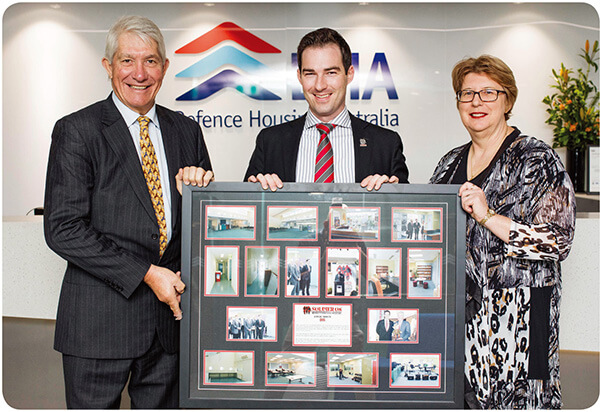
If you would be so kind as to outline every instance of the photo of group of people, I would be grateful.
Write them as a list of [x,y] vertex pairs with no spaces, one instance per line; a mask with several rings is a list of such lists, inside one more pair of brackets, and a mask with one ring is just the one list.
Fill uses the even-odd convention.
[[387,342],[410,343],[418,343],[418,317],[419,313],[418,309],[368,309],[368,342],[377,343]]
[[434,242],[442,242],[442,222],[441,218],[442,212],[442,208],[393,208],[392,215],[393,224],[392,237],[392,241]]
[[226,325],[227,336],[226,340],[270,341],[277,341],[277,307],[227,307],[227,327]]

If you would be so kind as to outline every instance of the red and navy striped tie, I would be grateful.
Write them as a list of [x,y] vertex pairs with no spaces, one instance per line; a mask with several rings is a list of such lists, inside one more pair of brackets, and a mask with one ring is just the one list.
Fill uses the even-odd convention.
[[329,123],[320,123],[316,125],[321,134],[320,140],[318,146],[316,158],[314,183],[330,183],[334,182],[334,167],[332,146],[328,137],[328,134],[337,126]]

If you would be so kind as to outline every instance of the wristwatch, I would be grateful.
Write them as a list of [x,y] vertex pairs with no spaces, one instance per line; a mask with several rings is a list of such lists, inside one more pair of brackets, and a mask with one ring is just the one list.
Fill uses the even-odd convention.
[[486,222],[493,216],[496,215],[496,212],[490,208],[488,208],[488,210],[484,218],[478,221],[479,224],[484,227]]

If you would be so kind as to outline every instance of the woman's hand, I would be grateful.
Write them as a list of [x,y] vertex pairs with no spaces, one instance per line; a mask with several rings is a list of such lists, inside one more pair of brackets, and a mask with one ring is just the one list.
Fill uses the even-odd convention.
[[486,216],[490,217],[481,225],[486,228],[499,238],[505,243],[509,243],[509,239],[510,229],[512,221],[507,217],[496,214],[488,214],[489,209],[484,192],[481,188],[469,182],[465,182],[459,190],[458,194],[461,198],[461,204],[464,211],[465,211],[480,224]]
[[461,198],[461,204],[464,211],[465,211],[478,222],[479,222],[487,215],[488,207],[484,192],[481,188],[469,182],[465,182],[461,187],[458,194]]

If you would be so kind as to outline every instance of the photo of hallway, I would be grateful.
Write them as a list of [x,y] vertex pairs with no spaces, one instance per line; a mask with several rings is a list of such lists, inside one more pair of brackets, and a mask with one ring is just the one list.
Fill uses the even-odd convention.
[[315,386],[316,362],[316,353],[294,352],[266,352],[266,386]]
[[441,298],[442,261],[441,263],[442,249],[408,249],[408,274],[407,297],[410,299],[437,299]]
[[342,386],[371,387],[378,387],[378,354],[374,353],[328,353],[328,360],[329,370],[328,387]]
[[205,256],[204,260],[205,270],[205,295],[238,296],[239,274],[239,248],[235,246],[207,246],[205,249]]
[[203,383],[207,385],[253,385],[254,371],[254,353],[250,351],[204,351],[204,366],[203,364],[204,376]]
[[206,239],[255,239],[255,206],[206,206]]
[[246,278],[245,296],[254,295],[275,296],[279,295],[279,247],[260,247],[246,246],[245,268]]
[[280,207],[268,206],[268,229],[267,240],[317,240],[317,234],[316,230],[317,224],[317,207]]

